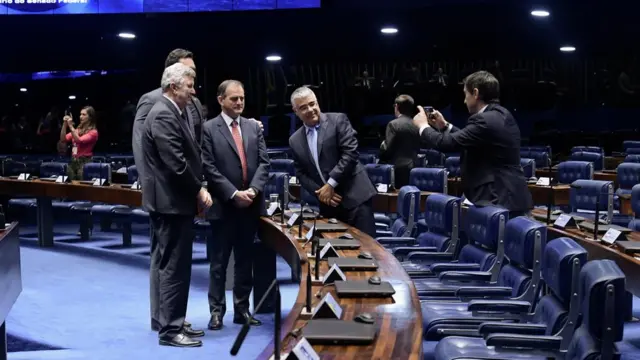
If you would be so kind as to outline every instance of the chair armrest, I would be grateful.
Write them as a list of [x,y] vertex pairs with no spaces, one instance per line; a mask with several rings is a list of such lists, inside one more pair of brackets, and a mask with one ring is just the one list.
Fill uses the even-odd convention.
[[379,244],[383,245],[383,246],[387,245],[396,246],[409,246],[416,245],[416,239],[411,237],[397,237],[389,236],[387,237],[380,237],[376,238]]
[[444,328],[440,328],[442,329],[437,329],[437,334],[443,337],[453,336],[474,337],[480,337],[480,336],[477,329],[466,329]]
[[513,323],[497,322],[485,322],[479,326],[478,330],[479,334],[486,338],[488,336],[492,334],[503,333],[536,336],[544,336],[548,326],[541,324]]
[[481,268],[479,264],[471,263],[463,263],[453,262],[451,263],[437,263],[431,265],[431,271],[436,274],[452,271],[477,271]]
[[453,261],[453,254],[447,253],[434,253],[419,251],[408,253],[407,260],[414,262],[428,262],[435,263],[433,262]]
[[528,313],[531,307],[530,303],[526,301],[506,300],[472,300],[468,306],[468,311],[497,312],[520,313]]
[[510,348],[526,348],[540,350],[555,351],[559,351],[562,340],[562,337],[556,336],[537,336],[499,333],[489,335],[486,339],[487,346],[503,347]]
[[472,282],[470,281],[479,282],[487,282],[491,280],[491,272],[475,271],[447,271],[439,274],[439,279],[444,282]]
[[456,292],[456,297],[463,298],[473,298],[496,297],[510,297],[512,294],[512,287],[500,287],[494,286],[484,287],[480,286],[478,287],[465,287],[459,288]]
[[389,237],[393,237],[393,232],[388,230],[376,230],[376,236],[379,238]]
[[414,252],[420,251],[421,252],[431,252],[435,253],[438,249],[436,247],[432,247],[410,246],[401,246],[399,247],[393,248],[392,252],[394,256],[399,257],[404,257],[408,256],[409,253]]

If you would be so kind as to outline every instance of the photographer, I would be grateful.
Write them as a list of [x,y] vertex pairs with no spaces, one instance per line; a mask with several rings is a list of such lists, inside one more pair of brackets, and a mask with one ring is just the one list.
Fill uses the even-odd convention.
[[[461,155],[461,168],[462,188],[467,199],[476,205],[496,205],[506,208],[511,212],[510,216],[523,215],[532,208],[532,200],[524,174],[520,164],[520,130],[514,118],[508,110],[499,105],[500,88],[498,80],[487,71],[479,71],[468,76],[464,81],[465,103],[471,115],[465,127],[460,129],[448,123],[439,111],[432,110],[428,113],[419,105],[419,114],[414,117],[413,123],[419,130],[423,147],[433,148],[443,152],[459,151]],[[437,130],[450,130],[442,132]]]

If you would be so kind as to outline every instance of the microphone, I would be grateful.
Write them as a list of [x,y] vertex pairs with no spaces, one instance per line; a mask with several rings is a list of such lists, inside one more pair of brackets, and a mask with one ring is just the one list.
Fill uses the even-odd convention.
[[311,266],[309,261],[307,261],[308,267],[307,277],[306,298],[306,308],[308,313],[312,313],[312,300],[311,302],[312,296],[312,287],[311,270]]
[[548,171],[547,171],[549,179],[549,192],[547,204],[547,214],[546,223],[549,224],[550,222],[552,207],[554,202],[554,195],[552,177],[552,171],[551,160],[549,157],[548,162]]
[[299,217],[300,217],[299,221],[298,234],[298,239],[302,239],[302,230],[304,219],[303,215],[305,203],[302,199],[300,202],[300,212]]
[[275,310],[274,333],[274,360],[280,360],[281,346],[280,332],[281,330],[281,299],[279,285],[276,278],[274,279],[269,287],[254,309],[254,313],[242,327],[235,340],[229,353],[233,356],[237,355],[250,329],[250,320],[259,310],[272,290],[275,291]]
[[315,280],[318,281],[320,280],[319,275],[320,255],[320,251],[318,251],[317,246],[318,248],[317,241],[316,241],[313,243],[317,245],[314,246],[315,250],[315,262],[314,266],[315,276]]

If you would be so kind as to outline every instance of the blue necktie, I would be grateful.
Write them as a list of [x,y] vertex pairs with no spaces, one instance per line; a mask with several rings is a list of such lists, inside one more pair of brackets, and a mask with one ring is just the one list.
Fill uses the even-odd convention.
[[308,128],[307,134],[308,142],[311,153],[317,170],[323,182],[326,183],[319,166],[318,157],[317,134],[318,134],[317,129],[318,131],[319,126]]

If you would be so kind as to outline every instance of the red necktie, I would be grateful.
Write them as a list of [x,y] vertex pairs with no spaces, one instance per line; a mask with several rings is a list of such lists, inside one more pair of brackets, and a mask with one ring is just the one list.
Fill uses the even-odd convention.
[[238,123],[235,119],[232,122],[232,135],[234,139],[235,144],[237,148],[241,163],[242,171],[243,185],[246,186],[247,182],[247,166],[245,153],[243,144],[241,136],[238,127]]

